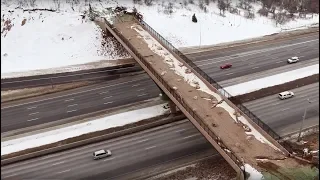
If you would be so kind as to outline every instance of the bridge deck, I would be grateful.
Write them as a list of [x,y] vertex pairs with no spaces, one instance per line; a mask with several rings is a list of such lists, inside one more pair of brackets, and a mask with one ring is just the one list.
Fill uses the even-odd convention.
[[[182,60],[172,54],[154,38],[135,20],[130,18],[115,21],[113,25],[130,43],[144,58],[151,66],[169,85],[182,98],[184,103],[194,110],[194,111],[209,128],[215,134],[219,136],[218,142],[221,141],[227,146],[221,148],[226,152],[231,151],[243,160],[244,164],[248,164],[260,171],[264,171],[265,167],[259,163],[258,159],[271,159],[270,161],[279,166],[295,167],[300,166],[297,162],[290,158],[286,159],[284,153],[271,143],[249,123],[254,123],[239,114],[235,116],[235,106],[229,104],[225,101],[221,101],[223,99],[212,86],[208,87],[201,78],[189,71],[187,67],[183,65]],[[247,132],[244,127],[251,129]],[[278,161],[271,160],[273,159],[283,159]],[[217,104],[220,101],[223,103]]]

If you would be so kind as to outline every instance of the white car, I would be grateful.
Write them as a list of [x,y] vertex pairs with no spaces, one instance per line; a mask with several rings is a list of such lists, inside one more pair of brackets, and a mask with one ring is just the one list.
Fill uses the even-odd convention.
[[111,156],[112,154],[110,150],[106,150],[102,149],[103,150],[95,151],[93,154],[93,159],[95,160]]
[[291,91],[285,91],[283,92],[278,94],[278,97],[282,100],[290,98],[294,96],[294,93]]
[[298,62],[299,61],[299,57],[293,56],[295,57],[292,57],[286,61],[289,63],[289,64]]

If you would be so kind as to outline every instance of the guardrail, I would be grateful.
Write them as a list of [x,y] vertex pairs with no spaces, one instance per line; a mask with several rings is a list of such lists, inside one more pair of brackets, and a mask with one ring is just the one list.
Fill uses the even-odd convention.
[[[16,162],[25,160],[33,158],[50,154],[56,152],[58,152],[78,147],[107,140],[110,139],[116,138],[122,136],[127,135],[145,130],[174,122],[185,119],[185,116],[182,114],[178,114],[177,116],[171,117],[165,117],[161,116],[155,117],[153,122],[149,123],[148,124],[130,128],[123,130],[107,134],[100,136],[90,138],[67,144],[60,145],[55,147],[44,149],[39,151],[31,152],[27,154],[24,154],[12,157],[6,158],[1,157],[1,166],[11,164]],[[62,141],[67,141],[68,139],[64,140]]]
[[[206,80],[217,89],[218,89],[221,94],[227,98],[229,98],[233,96],[230,94],[220,85],[214,80],[209,76],[188,58],[164,38],[145,22],[143,20],[139,20],[140,23],[151,33],[169,49],[175,53],[176,54],[198,73]],[[280,140],[281,137],[266,124],[255,115],[243,105],[241,104],[237,104],[239,105],[236,105],[239,109],[251,119],[266,132],[273,138],[276,140]]]
[[117,78],[120,74],[127,73],[131,73],[141,71],[141,69],[139,66],[135,66],[135,64],[124,64],[126,65],[121,65],[110,67],[102,68],[91,70],[85,70],[81,72],[71,72],[52,74],[41,75],[33,76],[21,77],[13,78],[1,79],[1,90],[12,90],[22,88],[27,88],[43,86],[49,85],[53,85],[65,83],[76,82],[88,80],[99,80],[106,79],[111,80]]
[[[144,66],[146,66],[158,81],[162,83],[162,84],[166,89],[185,109],[198,123],[202,128],[223,150],[227,148],[227,147],[221,139],[213,132],[212,132],[207,124],[203,122],[197,113],[185,103],[184,99],[180,95],[176,93],[174,89],[172,89],[166,81],[158,74],[144,58],[118,30],[110,23],[105,19],[104,20],[105,22],[114,32],[138,58],[142,64],[143,62]],[[230,151],[224,151],[235,163],[240,169],[244,168],[242,161],[237,156],[237,155]]]

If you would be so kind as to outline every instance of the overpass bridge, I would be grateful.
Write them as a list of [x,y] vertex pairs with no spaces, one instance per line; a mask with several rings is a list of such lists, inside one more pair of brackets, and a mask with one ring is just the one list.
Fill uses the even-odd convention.
[[252,168],[262,172],[268,172],[281,178],[294,179],[288,175],[274,167],[299,168],[303,166],[301,162],[290,155],[288,151],[284,148],[276,141],[279,137],[255,116],[243,106],[236,106],[226,97],[230,97],[220,86],[203,72],[186,57],[163,38],[142,20],[137,20],[134,15],[125,14],[115,16],[110,20],[102,19],[104,29],[113,35],[124,47],[148,74],[177,107],[181,110],[192,123],[234,169],[237,173],[239,179],[247,179],[245,172]]

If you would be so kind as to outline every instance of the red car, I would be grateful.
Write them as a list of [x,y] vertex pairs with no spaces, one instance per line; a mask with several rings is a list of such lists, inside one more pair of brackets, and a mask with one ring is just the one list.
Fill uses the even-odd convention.
[[232,64],[223,64],[225,65],[221,65],[220,68],[223,69],[227,69],[232,67]]

